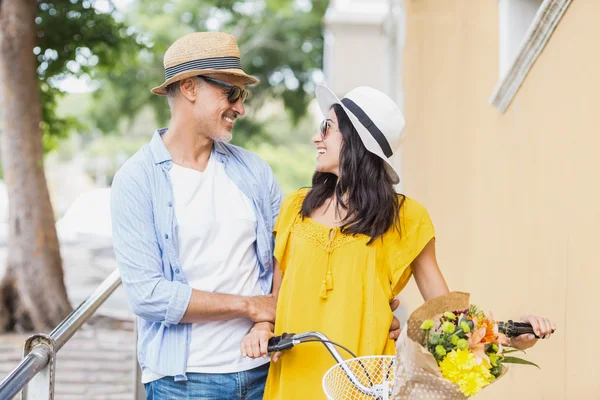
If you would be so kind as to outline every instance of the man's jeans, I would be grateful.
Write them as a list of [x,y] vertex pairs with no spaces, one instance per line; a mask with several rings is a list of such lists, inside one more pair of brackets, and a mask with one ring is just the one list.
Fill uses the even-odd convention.
[[167,377],[145,384],[147,400],[262,400],[269,364],[264,365],[247,371],[234,373],[218,374],[196,373],[187,373],[188,380],[175,382],[173,377]]

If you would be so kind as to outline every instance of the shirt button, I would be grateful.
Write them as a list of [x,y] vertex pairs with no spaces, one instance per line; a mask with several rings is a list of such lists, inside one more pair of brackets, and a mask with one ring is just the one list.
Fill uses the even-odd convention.
[[172,207],[172,202],[168,202],[168,206],[171,207]]
[[169,237],[169,235],[167,234],[165,234],[165,239],[168,239]]
[[178,274],[180,273],[180,270],[179,269],[175,269],[175,273]]

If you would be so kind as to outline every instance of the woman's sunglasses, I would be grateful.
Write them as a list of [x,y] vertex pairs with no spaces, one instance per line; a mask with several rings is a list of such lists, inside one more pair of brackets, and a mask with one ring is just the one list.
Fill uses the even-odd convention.
[[328,134],[330,126],[329,124],[329,120],[326,119],[321,122],[320,129],[321,140],[325,140]]
[[227,98],[230,104],[234,104],[241,98],[242,103],[245,101],[249,94],[247,90],[241,88],[235,85],[230,84],[226,82],[205,76],[198,76],[207,82],[224,87],[229,89],[227,93]]

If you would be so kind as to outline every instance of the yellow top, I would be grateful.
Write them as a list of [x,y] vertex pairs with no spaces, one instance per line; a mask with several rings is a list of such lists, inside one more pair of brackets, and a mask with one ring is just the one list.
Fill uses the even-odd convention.
[[[338,228],[327,227],[299,214],[307,189],[301,189],[284,199],[275,227],[276,241],[274,254],[279,263],[283,276],[278,302],[274,334],[320,331],[331,340],[348,348],[358,356],[395,354],[395,343],[389,337],[392,314],[389,304],[408,282],[412,274],[411,263],[434,236],[434,229],[426,209],[414,200],[405,197],[400,213],[401,232],[391,229],[368,247],[369,236],[342,234]],[[336,363],[322,343],[304,343],[284,352],[278,363],[271,363],[263,399],[292,400],[296,399],[309,400],[325,399],[322,384],[323,375]],[[338,349],[344,358],[351,358],[344,350]]]

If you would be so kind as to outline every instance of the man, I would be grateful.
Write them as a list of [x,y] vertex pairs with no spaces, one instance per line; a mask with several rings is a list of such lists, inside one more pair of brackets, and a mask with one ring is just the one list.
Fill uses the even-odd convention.
[[[259,82],[242,70],[236,40],[226,33],[205,32],[190,34],[179,39],[167,51],[164,58],[165,82],[151,91],[155,94],[167,96],[171,112],[169,128],[155,131],[153,139],[125,163],[115,176],[112,187],[111,207],[115,253],[130,304],[138,319],[139,361],[148,399],[178,398],[245,399],[262,399],[269,358],[251,359],[241,354],[240,343],[256,322],[263,325],[274,322],[276,300],[271,294],[273,275],[273,225],[279,211],[282,194],[269,166],[255,155],[238,147],[224,143],[231,139],[231,132],[237,118],[244,115],[245,85]],[[394,324],[392,335],[400,333]]]

